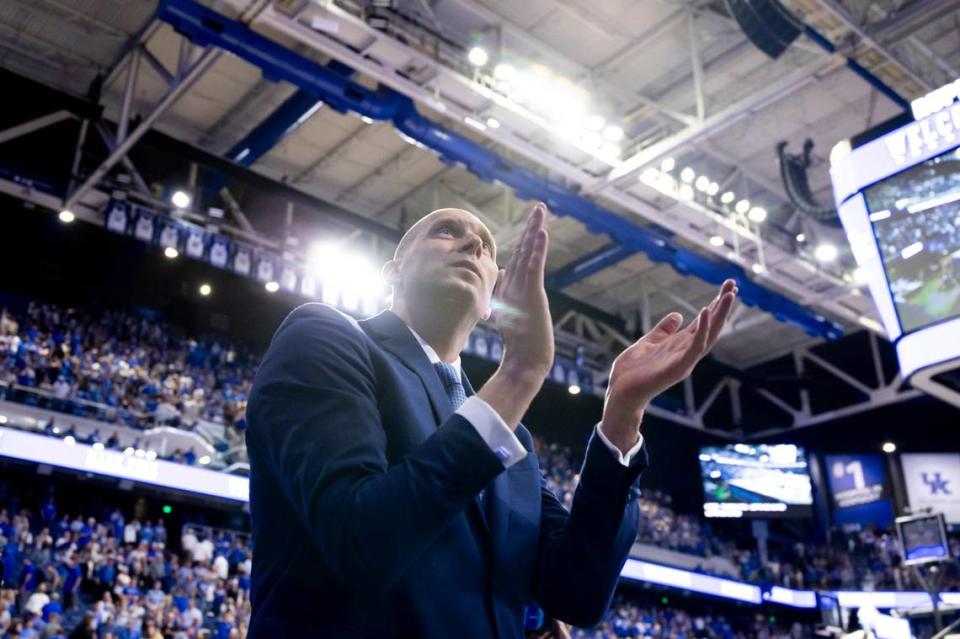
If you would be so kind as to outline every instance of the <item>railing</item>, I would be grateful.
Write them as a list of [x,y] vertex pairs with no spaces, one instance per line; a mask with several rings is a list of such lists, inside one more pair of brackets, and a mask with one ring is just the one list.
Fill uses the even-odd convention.
[[153,425],[153,416],[143,413],[82,399],[59,398],[51,391],[14,383],[0,382],[0,398],[8,401],[107,423],[122,423],[132,428],[143,430]]
[[[173,420],[157,419],[156,415],[111,406],[93,401],[75,398],[59,398],[52,391],[8,382],[0,382],[0,399],[25,405],[109,424],[121,424],[142,431],[159,426],[169,426]],[[176,428],[195,433],[217,450],[231,446],[227,425],[205,420],[180,417]]]

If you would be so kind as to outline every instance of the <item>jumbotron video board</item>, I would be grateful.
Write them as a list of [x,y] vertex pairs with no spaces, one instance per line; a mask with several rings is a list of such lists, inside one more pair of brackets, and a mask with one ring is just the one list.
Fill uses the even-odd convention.
[[704,515],[711,518],[734,518],[809,517],[812,513],[812,489],[807,460],[803,448],[790,444],[756,445],[742,443],[720,447],[706,447],[701,449],[699,457],[704,490]]
[[865,277],[888,338],[895,343],[902,376],[931,394],[960,407],[960,375],[950,374],[960,368],[960,80],[913,102],[913,121],[906,114],[882,127],[876,135],[868,133],[837,144],[831,153],[831,177],[839,213],[854,256]]

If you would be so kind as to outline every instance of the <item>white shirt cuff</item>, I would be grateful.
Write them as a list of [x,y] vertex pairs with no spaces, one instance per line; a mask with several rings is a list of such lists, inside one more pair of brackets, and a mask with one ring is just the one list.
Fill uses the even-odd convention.
[[469,422],[503,464],[504,468],[508,468],[526,457],[527,451],[512,431],[493,408],[478,396],[474,395],[466,399],[456,412]]
[[636,453],[640,450],[645,440],[640,433],[637,443],[629,450],[625,454],[617,447],[609,441],[597,424],[595,430],[598,437],[615,456],[619,463],[625,466],[629,466]]

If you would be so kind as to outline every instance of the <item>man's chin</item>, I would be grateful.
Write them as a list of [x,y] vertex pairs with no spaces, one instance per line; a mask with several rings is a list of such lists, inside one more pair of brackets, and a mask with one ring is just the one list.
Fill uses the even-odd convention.
[[[480,305],[478,298],[479,294],[477,286],[462,277],[454,277],[437,283],[423,296],[424,300],[436,300],[447,309],[454,309],[461,312],[470,309],[477,309]],[[479,311],[473,311],[479,316]]]

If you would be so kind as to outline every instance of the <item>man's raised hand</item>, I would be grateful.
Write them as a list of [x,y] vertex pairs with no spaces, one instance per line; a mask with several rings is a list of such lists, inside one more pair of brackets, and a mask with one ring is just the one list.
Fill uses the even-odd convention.
[[613,363],[604,407],[603,433],[622,449],[629,449],[637,439],[637,427],[645,407],[655,396],[689,376],[695,366],[710,350],[716,342],[733,306],[738,290],[734,280],[726,280],[712,302],[701,310],[696,318],[684,329],[680,329],[683,319],[679,312],[669,313],[649,332],[620,354]]
[[522,235],[504,268],[500,273],[494,293],[493,307],[494,318],[504,344],[503,366],[516,371],[524,371],[524,376],[541,383],[553,363],[554,353],[553,328],[544,283],[544,273],[549,240],[545,224],[547,209],[546,204],[538,203],[533,207]]

